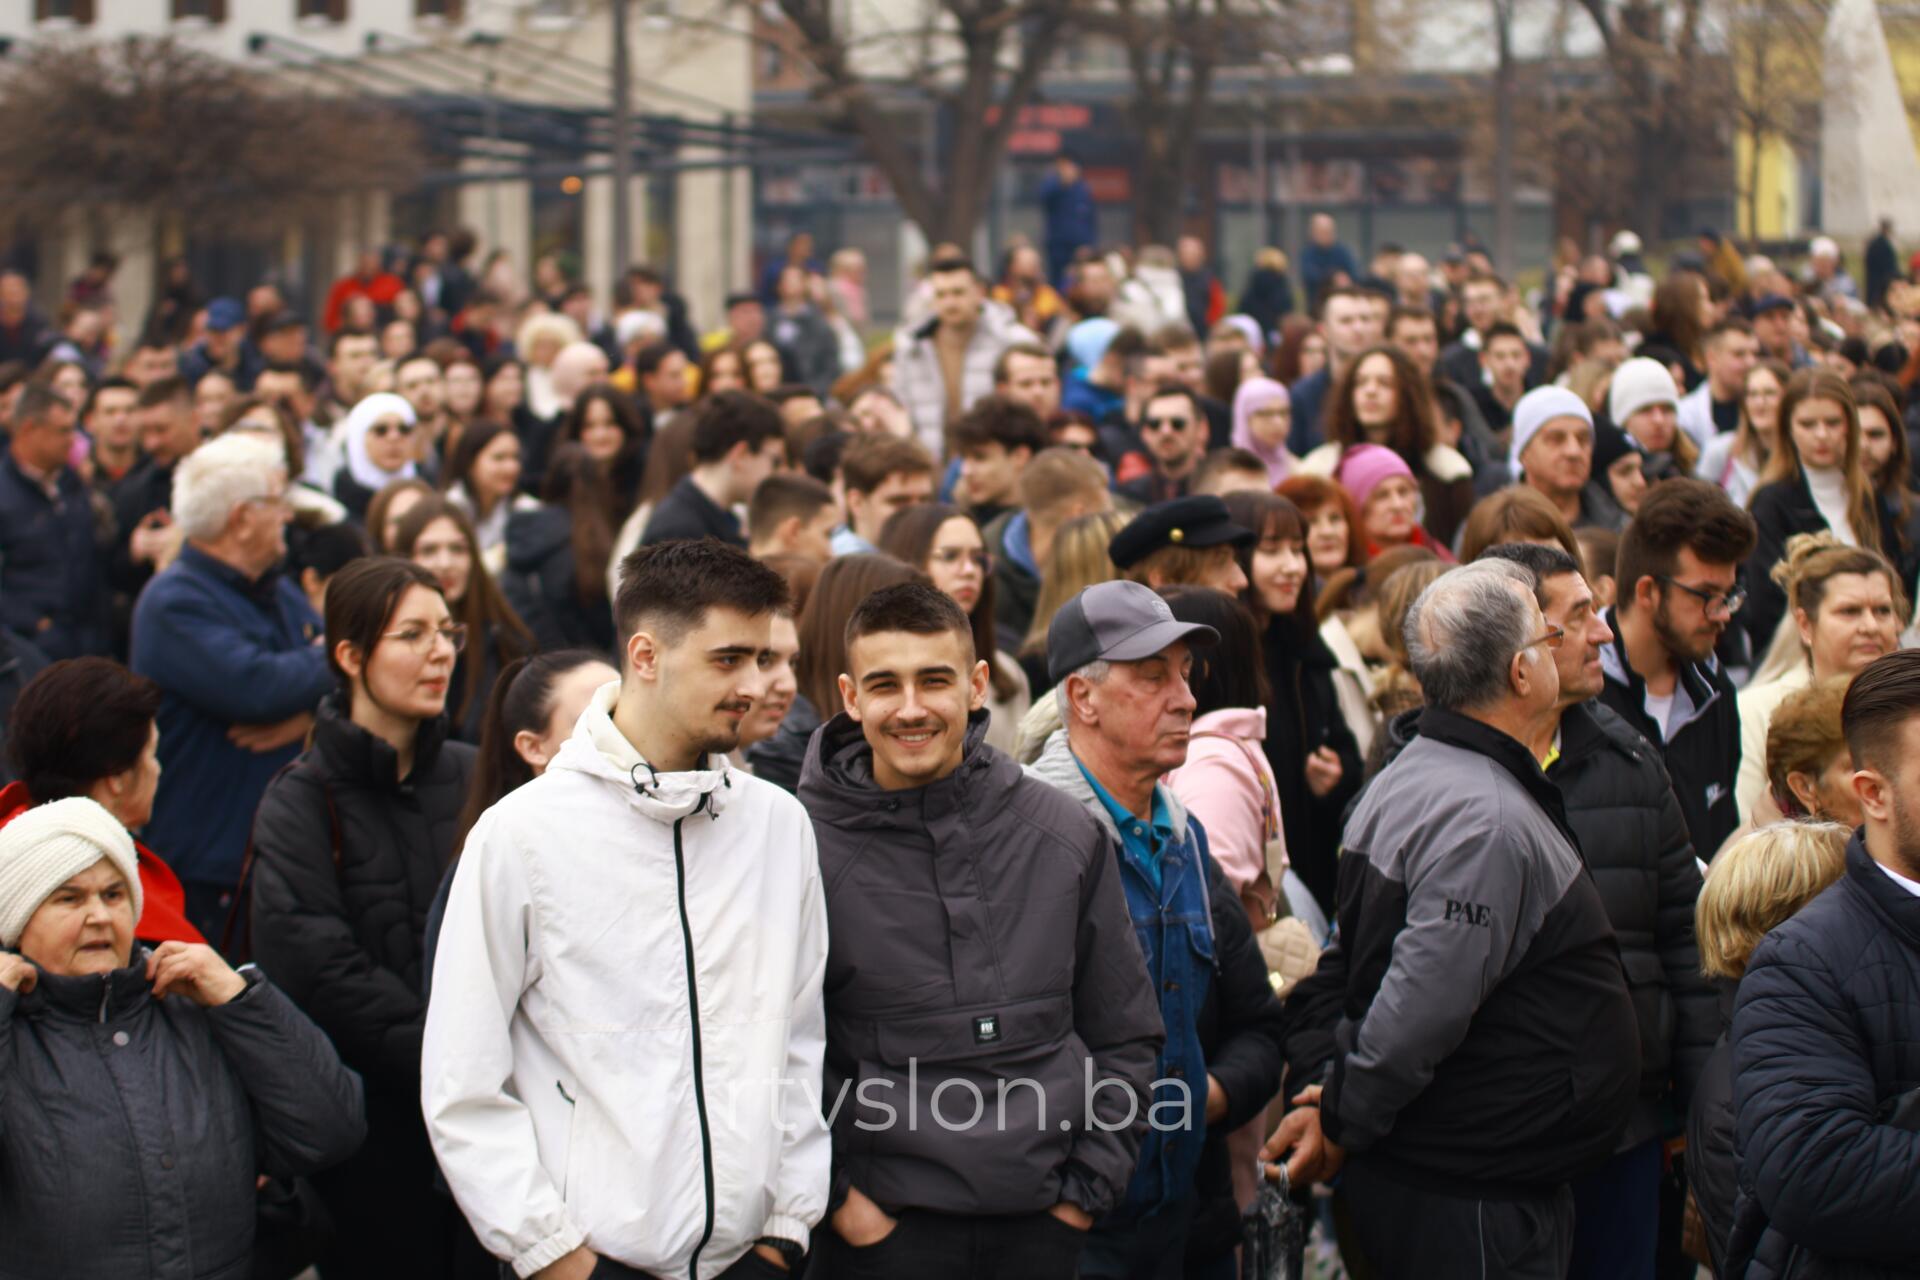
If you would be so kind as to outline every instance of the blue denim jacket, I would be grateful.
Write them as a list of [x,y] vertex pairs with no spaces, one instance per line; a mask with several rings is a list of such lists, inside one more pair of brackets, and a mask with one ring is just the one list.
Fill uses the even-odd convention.
[[1156,785],[1150,835],[1081,767],[1079,772],[1115,829],[1127,905],[1159,1002],[1167,1038],[1157,1066],[1148,1127],[1124,1200],[1113,1216],[1124,1219],[1143,1217],[1191,1194],[1206,1136],[1207,1069],[1197,1024],[1212,979],[1215,957],[1204,859],[1210,856],[1203,828],[1192,815],[1170,810],[1169,797]]

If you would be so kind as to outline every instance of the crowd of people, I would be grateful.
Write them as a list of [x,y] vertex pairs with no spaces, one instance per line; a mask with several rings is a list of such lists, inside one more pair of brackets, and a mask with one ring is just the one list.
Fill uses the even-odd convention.
[[684,1277],[1231,1278],[1278,1219],[1305,1224],[1288,1264],[1366,1277],[1882,1276],[1920,1270],[1920,665],[1911,610],[1920,569],[1920,297],[1881,231],[1859,289],[1826,239],[1798,275],[1708,233],[1653,271],[1630,231],[1593,256],[1569,247],[1527,297],[1473,245],[1430,259],[1387,245],[1363,266],[1322,213],[1298,265],[1263,249],[1234,311],[1204,242],[1097,251],[1082,176],[1064,159],[1049,182],[1050,234],[986,274],[952,245],[932,251],[892,334],[874,332],[862,257],[797,238],[704,335],[662,272],[635,266],[605,298],[550,256],[524,282],[464,232],[361,258],[310,323],[274,285],[207,299],[178,265],[133,344],[115,347],[111,260],[96,262],[49,322],[18,272],[0,274],[0,1239],[0,1277]]

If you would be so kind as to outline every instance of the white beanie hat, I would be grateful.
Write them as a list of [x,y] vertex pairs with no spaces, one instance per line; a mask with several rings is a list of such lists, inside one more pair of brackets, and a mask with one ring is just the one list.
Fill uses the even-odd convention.
[[84,797],[72,797],[28,809],[0,830],[0,946],[15,948],[31,917],[56,889],[103,858],[110,859],[126,880],[137,924],[143,907],[134,842],[124,827],[99,803]]
[[1511,468],[1516,480],[1523,474],[1521,458],[1534,435],[1549,422],[1564,417],[1576,417],[1591,429],[1593,425],[1592,415],[1586,403],[1574,392],[1558,386],[1546,385],[1527,392],[1516,404],[1512,415]]
[[1609,415],[1614,424],[1624,429],[1627,421],[1633,414],[1651,405],[1666,404],[1678,407],[1679,400],[1672,373],[1664,366],[1651,358],[1637,357],[1623,362],[1613,374],[1609,397]]

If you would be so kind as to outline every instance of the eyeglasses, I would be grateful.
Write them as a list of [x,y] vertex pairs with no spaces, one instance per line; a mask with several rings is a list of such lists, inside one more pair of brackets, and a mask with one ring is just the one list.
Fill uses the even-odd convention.
[[984,573],[992,572],[993,560],[992,554],[984,549],[969,549],[948,547],[933,550],[930,555],[931,562],[946,567],[951,567],[970,559]]
[[374,437],[383,438],[389,435],[397,435],[403,438],[411,436],[415,430],[415,425],[403,422],[393,423],[382,422],[371,426],[368,430],[368,434]]
[[1551,626],[1544,634],[1525,643],[1516,652],[1522,652],[1538,644],[1544,643],[1551,650],[1557,650],[1562,647],[1566,633],[1563,627]]
[[1173,417],[1169,418],[1148,418],[1143,421],[1141,429],[1143,433],[1164,430],[1184,431],[1192,425],[1192,419],[1184,417]]
[[1695,587],[1663,575],[1657,577],[1657,581],[1682,591],[1699,601],[1709,617],[1722,608],[1729,618],[1740,611],[1747,597],[1746,591],[1738,588],[1724,594],[1714,591]]
[[416,626],[404,627],[396,631],[383,633],[382,638],[394,640],[419,656],[431,655],[436,641],[443,639],[447,641],[456,655],[463,651],[468,637],[468,628],[464,625],[451,625],[434,630]]

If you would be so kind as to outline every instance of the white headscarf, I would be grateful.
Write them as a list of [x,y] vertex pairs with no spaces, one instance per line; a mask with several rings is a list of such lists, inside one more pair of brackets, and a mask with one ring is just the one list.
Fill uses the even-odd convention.
[[355,482],[375,493],[396,480],[414,478],[418,472],[415,463],[410,460],[398,471],[389,472],[377,466],[369,457],[366,446],[366,434],[378,420],[394,414],[410,425],[417,424],[417,415],[409,401],[397,394],[384,392],[369,395],[356,404],[347,418],[344,432],[348,470]]

